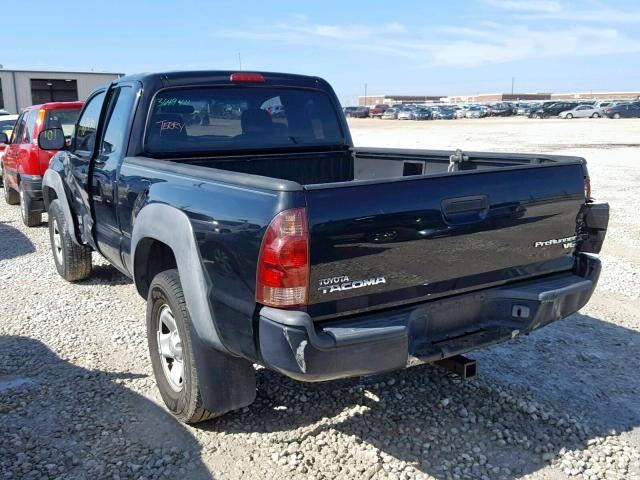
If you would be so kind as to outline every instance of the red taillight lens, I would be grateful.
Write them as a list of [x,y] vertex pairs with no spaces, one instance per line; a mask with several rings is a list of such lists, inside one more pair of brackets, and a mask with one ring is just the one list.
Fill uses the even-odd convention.
[[262,304],[277,307],[289,307],[307,304],[309,276],[309,244],[306,211],[303,207],[282,211],[273,219],[264,236],[261,248],[257,272],[256,301]]
[[255,73],[234,73],[230,75],[230,82],[265,82],[263,75]]

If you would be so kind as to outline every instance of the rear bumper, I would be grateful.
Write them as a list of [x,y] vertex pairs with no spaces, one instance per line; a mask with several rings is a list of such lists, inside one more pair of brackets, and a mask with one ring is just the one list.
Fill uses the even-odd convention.
[[20,176],[20,180],[30,211],[36,213],[41,213],[45,212],[42,189],[42,176],[34,175],[28,175],[24,174]]
[[268,307],[261,308],[259,319],[259,343],[262,360],[266,366],[298,380],[317,381],[372,374],[402,368],[416,363],[431,362],[502,342],[568,316],[582,308],[592,295],[600,273],[600,260],[592,255],[578,253],[574,271],[512,284],[393,310],[315,324],[305,312],[281,310]]

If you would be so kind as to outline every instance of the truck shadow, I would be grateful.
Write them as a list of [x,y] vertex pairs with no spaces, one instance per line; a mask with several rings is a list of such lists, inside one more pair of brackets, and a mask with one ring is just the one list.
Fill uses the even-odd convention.
[[32,242],[24,234],[14,227],[9,224],[14,222],[12,221],[0,221],[0,261],[15,258],[35,252],[35,248]]
[[164,410],[151,401],[127,388],[125,384],[145,375],[84,369],[64,361],[39,341],[25,337],[3,336],[0,340],[0,448],[4,453],[0,458],[0,477],[6,478],[156,478],[166,475],[170,478],[212,478],[200,458],[200,446],[187,429]]
[[[463,381],[437,366],[422,366],[390,374],[319,384],[299,383],[262,368],[258,373],[258,400],[245,414],[238,413],[204,424],[202,428],[213,431],[241,431],[276,432],[297,430],[295,437],[284,441],[280,448],[287,448],[287,443],[326,440],[328,446],[317,454],[324,462],[343,446],[352,449],[363,443],[378,449],[369,467],[375,469],[381,457],[389,456],[438,479],[448,478],[455,472],[462,478],[515,478],[537,471],[557,459],[562,451],[585,450],[589,441],[616,432],[630,431],[640,425],[640,376],[629,372],[631,359],[640,358],[640,333],[591,317],[577,314],[525,337],[471,355],[479,360],[479,378]],[[334,431],[341,432],[342,446],[336,445]]]
[[83,285],[111,285],[111,286],[132,284],[134,282],[114,267],[109,264],[103,263],[104,264],[92,265],[90,278],[79,283]]

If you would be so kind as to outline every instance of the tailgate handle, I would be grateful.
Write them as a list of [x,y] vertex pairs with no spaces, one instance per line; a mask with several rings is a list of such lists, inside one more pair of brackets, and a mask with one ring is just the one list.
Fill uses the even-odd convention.
[[472,196],[460,197],[448,199],[444,199],[441,204],[442,213],[446,221],[456,224],[465,223],[471,223],[483,220],[487,215],[489,208],[489,200],[487,195]]

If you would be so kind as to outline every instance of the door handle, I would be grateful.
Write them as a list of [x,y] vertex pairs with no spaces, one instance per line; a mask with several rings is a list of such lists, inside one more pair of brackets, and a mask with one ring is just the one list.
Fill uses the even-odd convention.
[[479,195],[475,196],[469,196],[446,199],[442,200],[441,205],[441,209],[445,222],[452,224],[463,224],[479,222],[485,219],[489,210],[489,199],[487,195]]

